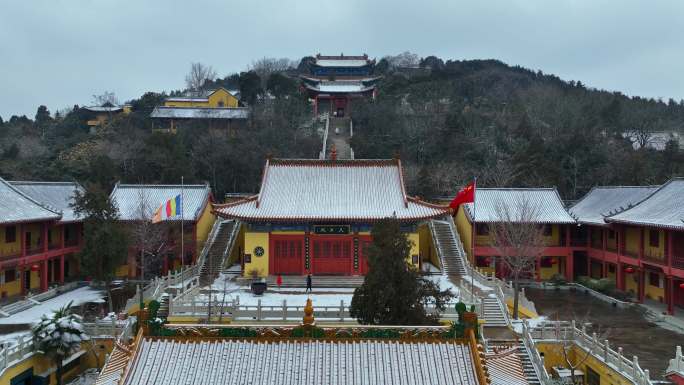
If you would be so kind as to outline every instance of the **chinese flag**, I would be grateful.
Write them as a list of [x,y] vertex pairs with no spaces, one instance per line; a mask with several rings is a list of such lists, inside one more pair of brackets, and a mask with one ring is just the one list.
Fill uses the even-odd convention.
[[465,203],[474,202],[475,186],[475,182],[471,182],[471,183],[467,185],[458,192],[456,196],[449,205],[449,207],[455,210],[462,204]]

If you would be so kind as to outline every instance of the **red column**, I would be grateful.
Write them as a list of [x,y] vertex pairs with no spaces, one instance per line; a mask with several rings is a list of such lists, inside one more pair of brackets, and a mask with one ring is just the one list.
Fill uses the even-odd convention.
[[640,228],[640,235],[639,254],[639,259],[642,260],[644,256],[644,228]]
[[636,271],[638,275],[638,302],[643,303],[645,295],[645,273],[643,269],[640,268]]
[[26,255],[26,240],[24,227],[23,225],[19,225],[20,246],[20,254],[22,258],[23,259]]
[[667,245],[666,263],[670,270],[671,270],[672,266],[673,252],[673,235],[674,235],[672,231],[666,231],[665,233],[667,240],[666,239]]
[[41,261],[40,278],[40,285],[41,291],[43,291],[47,290],[48,286],[48,261],[49,260],[45,259]]
[[617,289],[623,291],[625,290],[624,277],[624,268],[623,264],[618,261],[616,265],[616,285]]
[[566,280],[570,282],[574,280],[574,257],[571,252],[570,252],[568,256],[566,256]]
[[673,315],[674,313],[674,280],[672,276],[666,276],[665,281],[665,298],[667,306],[667,310],[668,314]]
[[65,274],[64,270],[65,262],[65,256],[63,253],[59,258],[59,275],[58,279],[60,284],[63,284],[65,281]]

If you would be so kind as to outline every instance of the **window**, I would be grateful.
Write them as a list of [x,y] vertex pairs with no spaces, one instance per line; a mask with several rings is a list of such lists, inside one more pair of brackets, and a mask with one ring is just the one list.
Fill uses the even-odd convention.
[[476,234],[479,235],[489,235],[489,228],[488,224],[476,224]]
[[221,101],[218,101],[218,107],[224,107],[225,105],[225,104],[223,100],[219,100]]
[[551,236],[552,234],[552,225],[546,224],[543,228],[543,235],[546,236]]
[[5,243],[12,243],[16,242],[16,226],[7,226],[9,227],[5,227]]
[[609,273],[615,273],[616,269],[615,265],[610,264],[609,263],[608,268]]
[[652,286],[657,287],[661,287],[660,284],[660,276],[658,273],[652,272],[650,273],[649,274],[649,284]]
[[652,247],[659,247],[660,236],[660,232],[657,230],[649,230],[649,245]]
[[4,282],[7,283],[12,282],[16,280],[16,270],[14,269],[8,269],[4,271]]
[[490,267],[490,258],[486,256],[477,256],[476,259],[476,266],[479,267]]

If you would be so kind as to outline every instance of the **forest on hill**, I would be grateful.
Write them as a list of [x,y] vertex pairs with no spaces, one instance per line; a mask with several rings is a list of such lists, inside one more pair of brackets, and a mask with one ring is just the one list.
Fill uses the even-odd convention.
[[[634,150],[633,140],[647,144],[653,132],[681,132],[684,128],[684,101],[647,99],[587,88],[583,84],[491,60],[445,61],[433,56],[421,59],[408,55],[380,59],[374,72],[382,76],[377,99],[353,104],[354,134],[352,145],[357,158],[386,158],[399,155],[405,168],[409,192],[424,197],[452,195],[459,186],[477,175],[480,186],[557,186],[565,199],[576,199],[594,185],[644,185],[661,183],[674,176],[684,175],[684,154],[677,140],[670,140],[660,151],[644,145]],[[247,71],[204,82],[205,89],[220,86],[240,90],[242,100],[252,108],[246,128],[234,135],[209,130],[200,124],[183,128],[175,135],[153,132],[149,112],[169,95],[151,91],[130,102],[133,113],[116,117],[92,134],[86,124],[87,116],[79,107],[51,114],[46,106],[39,106],[35,117],[13,116],[5,121],[0,118],[0,176],[6,179],[43,180],[76,180],[86,185],[93,183],[109,188],[118,181],[129,183],[178,183],[183,175],[187,183],[210,182],[218,200],[227,192],[257,192],[266,157],[317,158],[321,143],[320,122],[312,118],[311,105],[299,91],[295,74],[301,72],[310,58],[303,58],[298,64],[285,60],[263,59]]]

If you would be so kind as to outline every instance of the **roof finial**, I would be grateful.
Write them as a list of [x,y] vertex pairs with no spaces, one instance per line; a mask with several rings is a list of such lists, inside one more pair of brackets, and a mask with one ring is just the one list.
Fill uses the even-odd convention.
[[336,145],[333,143],[331,147],[331,160],[336,161],[337,159],[337,154]]

